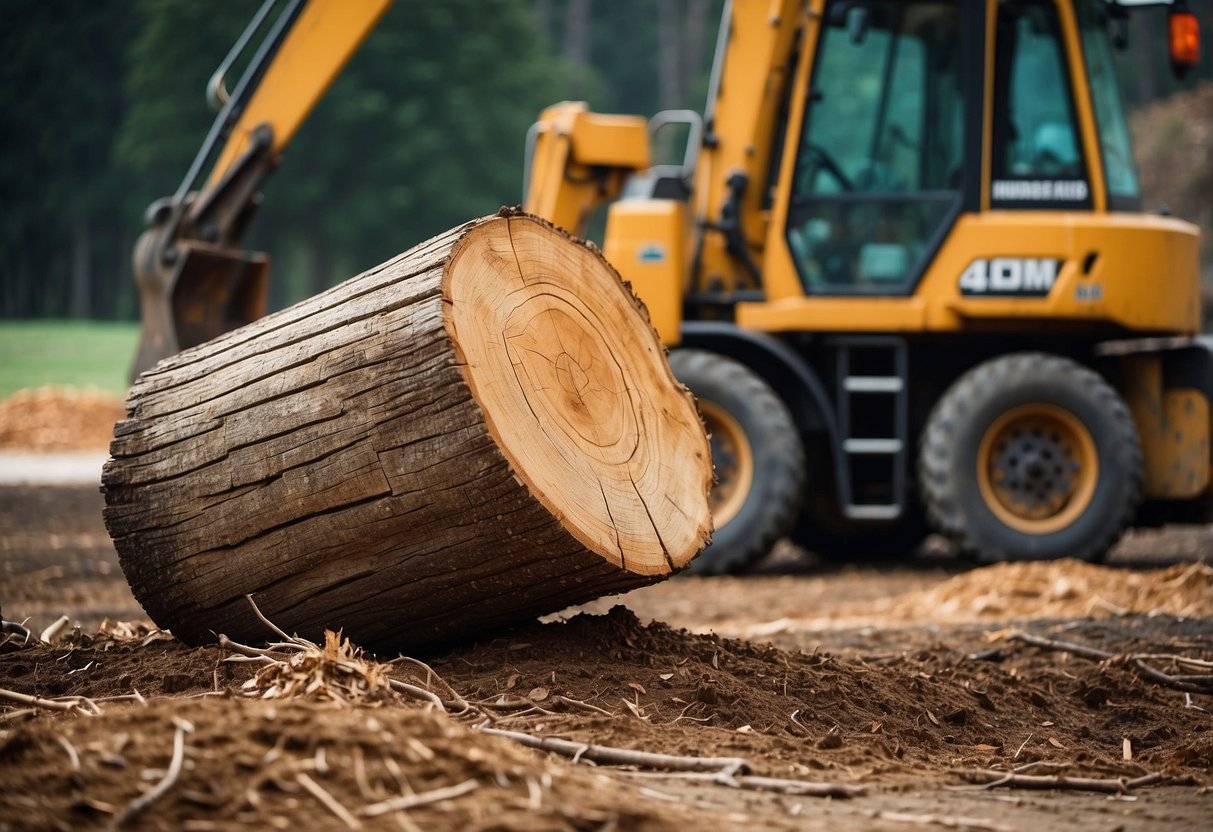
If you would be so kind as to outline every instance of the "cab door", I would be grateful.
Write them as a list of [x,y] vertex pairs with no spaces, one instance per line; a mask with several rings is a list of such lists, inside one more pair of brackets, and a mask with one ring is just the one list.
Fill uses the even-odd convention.
[[805,295],[909,295],[966,203],[966,191],[976,200],[980,154],[978,108],[980,88],[966,82],[966,72],[982,66],[963,35],[967,29],[981,40],[980,5],[952,0],[830,0],[824,6],[799,136],[790,139],[796,143],[785,232],[796,273]]

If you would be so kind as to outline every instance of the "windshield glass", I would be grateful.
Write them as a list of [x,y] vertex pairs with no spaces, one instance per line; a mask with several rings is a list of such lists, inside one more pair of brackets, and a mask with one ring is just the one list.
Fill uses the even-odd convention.
[[1107,189],[1110,197],[1126,198],[1135,202],[1140,196],[1138,181],[1120,88],[1115,74],[1112,49],[1106,26],[1106,0],[1081,0],[1076,4],[1081,34],[1084,57],[1096,119]]

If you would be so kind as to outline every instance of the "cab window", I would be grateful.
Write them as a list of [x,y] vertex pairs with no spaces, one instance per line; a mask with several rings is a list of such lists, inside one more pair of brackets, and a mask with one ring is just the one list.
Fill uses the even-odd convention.
[[956,2],[860,2],[842,0],[827,4],[795,167],[786,238],[807,292],[822,294],[894,294],[908,292],[936,237],[959,201],[962,178],[964,102],[961,90],[958,7]]
[[995,53],[994,105],[991,204],[995,207],[1087,206],[1090,195],[1085,163],[1082,157],[1069,74],[1066,67],[1057,10],[1052,0],[1017,0],[999,4]]
[[1107,28],[1107,10],[1103,0],[1085,0],[1076,4],[1085,63],[1096,120],[1106,184],[1111,206],[1136,210],[1140,208],[1140,192],[1120,85],[1116,76],[1111,43]]

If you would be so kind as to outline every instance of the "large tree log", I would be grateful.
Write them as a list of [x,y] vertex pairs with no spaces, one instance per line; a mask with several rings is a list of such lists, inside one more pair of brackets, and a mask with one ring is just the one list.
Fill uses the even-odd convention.
[[709,539],[710,450],[690,396],[674,379],[642,308],[597,252],[530,216],[506,212],[453,230],[309,300],[162,362],[133,386],[104,470],[105,520],[135,595],[156,623],[192,644],[225,633],[240,640],[268,636],[243,597],[251,592],[264,613],[285,630],[313,636],[331,627],[376,650],[423,649],[597,597],[654,582],[685,566]]

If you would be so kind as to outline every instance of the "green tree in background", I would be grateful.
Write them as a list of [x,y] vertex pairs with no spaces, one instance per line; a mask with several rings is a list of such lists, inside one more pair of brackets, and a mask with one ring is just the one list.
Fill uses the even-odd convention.
[[137,24],[132,13],[124,4],[44,0],[40,2],[0,2],[0,53],[5,57],[0,63],[0,314],[9,317],[73,316],[105,318],[133,314],[134,307],[97,278],[102,274],[129,273],[129,253],[137,228],[130,225],[129,180],[111,164],[115,130],[125,106],[122,84],[125,51]]
[[651,115],[661,109],[687,108],[703,112],[712,57],[725,0],[568,0],[535,3],[541,27],[556,44],[570,67],[562,97],[585,100],[597,111]]

